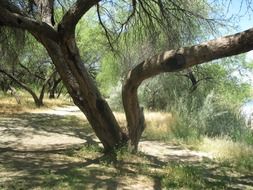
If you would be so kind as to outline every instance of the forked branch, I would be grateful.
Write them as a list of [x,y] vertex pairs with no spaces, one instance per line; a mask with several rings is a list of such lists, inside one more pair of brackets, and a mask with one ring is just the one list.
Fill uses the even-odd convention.
[[92,7],[102,0],[77,0],[72,6],[65,14],[62,19],[58,27],[58,30],[62,32],[66,35],[73,35],[75,30],[75,27],[78,22],[85,13]]

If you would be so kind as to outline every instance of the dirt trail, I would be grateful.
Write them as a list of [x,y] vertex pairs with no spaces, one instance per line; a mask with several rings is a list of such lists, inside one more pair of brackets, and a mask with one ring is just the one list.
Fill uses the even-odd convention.
[[[77,136],[71,130],[64,132],[60,132],[61,128],[51,131],[44,128],[39,128],[32,123],[27,120],[32,118],[28,116],[24,118],[7,117],[0,119],[0,149],[4,149],[23,150],[21,151],[28,150],[30,151],[35,150],[52,150],[68,148],[69,146],[73,146],[72,147],[85,144],[88,141],[84,139]],[[171,145],[164,143],[156,141],[142,141],[140,143],[139,150],[144,153],[158,158],[159,160],[166,161],[179,158],[183,160],[194,161],[203,159],[203,157],[211,158],[212,155],[202,152],[191,151],[191,150],[174,145]],[[63,116],[78,116],[84,117],[83,115],[76,106],[69,106],[65,107],[58,107],[51,109],[43,109],[30,112],[30,113],[35,114],[41,114],[41,118],[48,117],[48,115]],[[38,116],[33,120],[39,120],[40,118]],[[39,122],[35,124],[38,125]],[[96,141],[98,139],[93,139]],[[46,114],[47,116],[43,115]]]
[[[22,151],[27,150],[31,151],[38,150],[49,150],[64,149],[74,145],[79,145],[84,144],[87,140],[82,139],[75,135],[73,131],[70,130],[66,131],[61,131],[61,127],[51,130],[46,126],[44,122],[51,117],[57,116],[74,115],[79,112],[78,108],[72,106],[68,106],[70,107],[47,109],[31,112],[28,114],[11,115],[4,117],[0,119],[0,149],[5,149],[20,150]],[[45,126],[41,127],[40,123]]]

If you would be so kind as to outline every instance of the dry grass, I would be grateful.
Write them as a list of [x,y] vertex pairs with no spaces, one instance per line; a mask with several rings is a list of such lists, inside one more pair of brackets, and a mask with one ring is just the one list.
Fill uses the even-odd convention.
[[[144,134],[145,138],[151,139],[154,140],[164,140],[167,138],[168,134],[171,134],[171,129],[170,127],[173,122],[173,119],[171,114],[170,113],[162,112],[145,112],[146,126],[146,128]],[[120,125],[121,126],[125,128],[126,126],[126,120],[125,115],[124,113],[116,112],[115,111],[115,116]]]
[[[151,128],[161,128],[163,131],[169,125],[173,122],[172,115],[170,113],[162,112],[145,112],[145,117],[147,126]],[[115,115],[117,119],[120,123],[126,123],[126,121],[125,114],[120,112],[115,112]]]
[[148,112],[146,113],[145,114],[146,122],[146,126],[147,126],[144,132],[144,137],[151,140],[163,140],[165,141],[171,138],[168,137],[172,134],[171,128],[173,121],[174,121],[172,116],[170,113],[160,112]]
[[222,165],[229,166],[230,168],[234,168],[241,173],[248,172],[252,173],[253,167],[253,146],[240,142],[235,142],[230,139],[224,137],[222,138],[216,138],[212,139],[205,137],[202,142],[198,147],[198,150],[208,152],[212,154],[215,160],[219,162],[221,166]]
[[211,153],[216,157],[222,159],[239,159],[243,157],[248,157],[253,156],[253,147],[240,142],[233,142],[231,139],[223,137],[224,138],[213,138],[213,139],[205,137],[202,142],[199,146],[198,149],[202,151],[210,152]]
[[6,96],[0,95],[0,112],[1,114],[20,113],[25,112],[29,112],[32,110],[49,108],[54,107],[64,106],[68,105],[72,105],[74,104],[67,99],[65,98],[54,99],[50,99],[46,97],[44,99],[44,106],[40,108],[37,108],[33,100],[29,95],[24,93],[20,93],[21,104],[18,104],[13,96]]

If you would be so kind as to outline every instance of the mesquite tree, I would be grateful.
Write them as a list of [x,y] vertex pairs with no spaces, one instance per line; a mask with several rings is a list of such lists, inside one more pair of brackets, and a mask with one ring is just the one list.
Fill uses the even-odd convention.
[[[9,0],[0,0],[0,26],[18,28],[29,32],[45,47],[62,80],[74,102],[86,116],[89,122],[106,150],[110,150],[129,141],[130,150],[137,150],[138,143],[145,126],[145,120],[142,109],[139,104],[137,94],[138,87],[146,79],[164,72],[175,72],[203,63],[213,60],[246,52],[253,49],[253,29],[248,30],[232,35],[205,42],[201,44],[188,47],[183,47],[176,49],[163,52],[143,61],[130,70],[124,83],[122,91],[123,104],[127,120],[128,134],[126,134],[122,131],[106,101],[102,97],[96,85],[82,62],[76,42],[75,29],[78,22],[92,7],[96,8],[99,22],[103,28],[108,39],[108,43],[112,46],[112,32],[117,36],[123,33],[127,32],[129,23],[140,24],[153,30],[157,27],[165,28],[169,31],[169,26],[173,26],[171,17],[183,22],[191,22],[191,19],[198,18],[201,25],[201,20],[209,20],[198,14],[199,9],[193,12],[189,9],[192,5],[203,1],[184,1],[185,5],[181,5],[182,1],[170,0],[166,1],[158,0],[143,0],[121,1],[93,0],[80,0],[70,1],[72,4],[64,13],[61,19],[56,20],[55,15],[56,9],[61,7],[61,2],[52,0],[32,0],[28,1],[22,0],[13,1]],[[111,6],[115,6],[120,3],[122,8],[129,11],[129,16],[127,16],[125,21],[122,20],[122,15],[112,14],[112,15],[121,19],[106,26],[107,18],[101,14],[107,12],[105,3],[111,3]],[[117,28],[113,31],[113,23],[120,23],[120,28]],[[178,12],[184,13],[179,16]]]

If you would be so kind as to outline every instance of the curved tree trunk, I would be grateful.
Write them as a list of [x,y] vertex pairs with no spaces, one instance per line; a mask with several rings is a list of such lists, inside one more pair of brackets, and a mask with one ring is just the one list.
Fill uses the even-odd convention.
[[[0,2],[0,22],[7,26],[16,27],[27,30],[34,35],[37,40],[44,45],[56,68],[74,102],[86,116],[97,136],[102,143],[106,151],[109,151],[127,141],[127,135],[123,133],[106,101],[103,99],[94,82],[90,77],[81,60],[78,49],[76,46],[75,37],[75,27],[77,23],[88,10],[99,2],[99,0],[77,0],[70,9],[66,12],[58,26],[57,30],[51,26],[54,24],[52,23],[53,11],[49,11],[53,9],[53,0],[48,1],[43,1],[40,15],[42,22],[37,21],[26,17],[18,7],[14,6],[8,1]],[[36,0],[36,2],[41,2],[41,0]]]
[[217,39],[202,43],[202,44],[189,47],[180,48],[175,50],[166,51],[160,54],[156,55],[145,61],[139,64],[130,71],[123,87],[122,94],[123,103],[127,121],[127,125],[129,133],[130,143],[130,150],[137,151],[138,143],[145,126],[144,118],[142,110],[139,105],[137,93],[137,89],[144,80],[164,72],[171,72],[180,71],[187,68],[210,61],[221,58],[236,55],[242,53],[247,52],[253,49],[253,28],[243,32],[228,36],[222,37]]
[[129,78],[126,82],[122,89],[122,96],[123,104],[126,116],[127,124],[129,135],[130,140],[128,146],[129,151],[132,152],[136,152],[138,148],[138,144],[140,140],[142,133],[144,130],[146,125],[144,116],[143,109],[139,104],[138,98],[137,91],[139,85],[135,83],[135,81]]

